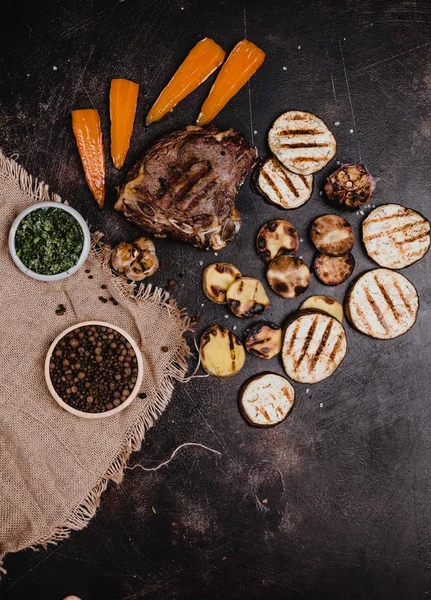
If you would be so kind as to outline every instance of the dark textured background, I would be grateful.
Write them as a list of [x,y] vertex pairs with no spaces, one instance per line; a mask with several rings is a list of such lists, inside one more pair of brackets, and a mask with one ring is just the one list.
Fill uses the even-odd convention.
[[[250,429],[237,412],[236,397],[239,386],[249,375],[268,368],[283,373],[278,358],[268,363],[249,357],[241,373],[228,380],[198,379],[177,387],[171,403],[132,461],[155,465],[183,441],[199,441],[221,451],[221,457],[193,448],[184,449],[169,466],[156,472],[129,471],[120,487],[111,484],[91,525],[61,544],[35,554],[30,550],[6,558],[8,573],[0,587],[1,600],[59,600],[73,592],[84,600],[187,599],[421,599],[431,596],[430,496],[431,472],[430,256],[402,272],[418,287],[421,303],[417,325],[403,337],[392,341],[371,340],[347,328],[349,353],[334,377],[314,386],[296,385],[297,404],[290,418],[272,430]],[[431,216],[430,144],[431,140],[431,4],[426,1],[223,1],[173,0],[37,1],[25,3],[6,0],[0,27],[0,143],[7,155],[18,154],[21,163],[77,208],[114,243],[139,234],[112,210],[116,186],[125,178],[107,161],[107,207],[99,212],[86,186],[71,130],[70,110],[94,105],[101,113],[107,153],[109,138],[108,96],[110,77],[127,77],[142,84],[128,167],[161,134],[192,123],[213,80],[209,80],[159,123],[145,131],[144,114],[191,47],[202,37],[211,36],[228,51],[245,35],[267,51],[266,63],[216,119],[217,126],[240,129],[265,155],[267,131],[275,117],[287,109],[304,109],[320,115],[337,135],[338,155],[316,178],[313,197],[304,208],[284,213],[266,204],[245,183],[237,200],[244,226],[237,239],[219,254],[219,259],[234,262],[244,274],[263,278],[264,268],[252,248],[259,225],[272,218],[285,217],[295,224],[303,241],[299,252],[309,264],[314,253],[306,235],[311,218],[328,210],[319,194],[325,176],[340,162],[363,160],[377,179],[374,203],[398,202]],[[198,331],[216,322],[243,330],[247,325],[204,298],[200,282],[202,266],[214,261],[214,254],[168,241],[155,241],[162,265],[153,282],[164,287],[175,278],[174,298],[199,319]],[[280,324],[303,300],[284,300],[270,293],[272,305],[264,316]],[[373,267],[358,241],[355,246],[356,274]],[[362,215],[351,214],[348,218],[358,234]],[[329,292],[313,279],[309,293]],[[331,290],[341,301],[347,284]]]

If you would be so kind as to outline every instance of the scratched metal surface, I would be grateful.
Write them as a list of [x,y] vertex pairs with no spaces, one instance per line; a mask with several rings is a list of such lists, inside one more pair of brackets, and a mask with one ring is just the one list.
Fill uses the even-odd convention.
[[[249,375],[268,368],[283,373],[278,358],[267,364],[249,356],[242,372],[229,380],[199,379],[177,387],[171,404],[132,461],[153,466],[184,441],[198,441],[222,452],[221,458],[199,449],[184,449],[169,466],[154,473],[130,470],[121,486],[110,486],[91,525],[65,542],[38,553],[28,551],[6,558],[8,573],[0,587],[1,600],[57,600],[74,593],[86,600],[179,599],[397,599],[426,598],[430,592],[431,526],[429,515],[431,476],[430,256],[403,272],[419,289],[421,307],[417,325],[402,338],[384,343],[369,339],[347,328],[349,352],[341,368],[330,379],[314,386],[296,385],[297,405],[288,420],[272,430],[248,428],[236,409],[237,388]],[[329,124],[339,142],[336,159],[316,178],[314,196],[305,207],[285,214],[268,205],[245,184],[237,201],[244,225],[237,239],[218,258],[235,263],[244,274],[263,278],[264,268],[252,249],[256,231],[268,219],[285,216],[295,224],[303,241],[299,252],[309,264],[314,253],[306,235],[311,218],[328,210],[319,194],[324,176],[340,162],[363,160],[377,179],[374,203],[399,202],[431,216],[430,144],[431,140],[431,4],[418,0],[313,2],[272,0],[239,2],[184,0],[35,1],[26,5],[8,0],[9,16],[1,22],[0,98],[0,144],[9,156],[18,153],[20,162],[78,208],[115,243],[139,233],[112,210],[116,187],[123,179],[108,162],[106,210],[99,212],[86,187],[70,127],[70,110],[94,105],[100,111],[107,143],[109,79],[120,76],[137,80],[143,88],[127,167],[160,135],[193,122],[211,83],[207,82],[163,120],[145,131],[144,113],[187,52],[203,36],[211,36],[228,51],[245,34],[268,54],[263,68],[215,120],[220,128],[231,126],[245,133],[265,155],[267,130],[276,116],[293,107],[317,113]],[[216,322],[243,330],[248,326],[205,299],[199,282],[203,266],[215,260],[213,254],[169,241],[157,241],[162,266],[154,281],[162,287],[175,278],[174,298],[199,319],[198,332]],[[303,299],[287,301],[270,294],[272,304],[265,316],[279,324]],[[373,267],[358,241],[355,247],[356,274]],[[361,215],[351,214],[348,218],[358,234]],[[309,293],[329,291],[313,279]],[[330,291],[342,300],[347,284]]]

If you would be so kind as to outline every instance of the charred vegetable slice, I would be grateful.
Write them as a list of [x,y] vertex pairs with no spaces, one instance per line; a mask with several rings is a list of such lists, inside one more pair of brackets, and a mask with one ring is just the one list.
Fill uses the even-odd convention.
[[239,338],[230,330],[221,326],[215,325],[206,330],[202,336],[200,342],[200,354],[202,366],[207,373],[219,377],[227,377],[235,374],[243,367],[245,360],[245,350]]
[[340,256],[331,256],[321,253],[316,256],[313,265],[314,272],[317,278],[324,284],[330,286],[335,286],[340,284],[347,280],[354,270],[355,262],[353,255],[349,252]]
[[240,277],[228,289],[226,295],[228,306],[232,313],[241,318],[255,317],[261,314],[269,306],[270,302],[262,283],[257,279],[249,277]]
[[312,224],[310,232],[311,240],[318,250],[323,253],[334,256],[339,256],[345,254],[351,250],[354,244],[354,233],[352,228],[348,222],[342,217],[334,214],[326,214],[315,219]]
[[328,200],[339,206],[348,210],[356,210],[369,202],[372,194],[375,188],[375,181],[363,164],[348,164],[343,165],[328,177],[324,189]]
[[121,242],[112,250],[110,259],[112,268],[125,278],[134,281],[141,281],[147,277],[153,276],[159,267],[159,263],[154,244],[149,238],[142,237],[130,244],[125,242]]
[[300,312],[288,322],[284,336],[282,352],[283,365],[288,376],[295,381],[303,383],[316,383],[327,378],[336,370],[346,354],[347,349],[346,338],[344,328],[338,320],[326,314],[306,310]]
[[328,296],[311,296],[302,303],[300,309],[302,310],[306,309],[313,310],[325,313],[335,318],[341,323],[343,319],[343,308],[341,304],[333,298]]
[[245,419],[252,425],[259,427],[268,427],[273,426],[283,421],[287,416],[293,407],[295,396],[294,388],[286,378],[274,373],[264,373],[251,378],[242,387],[240,393],[239,402],[240,410]]
[[226,304],[226,294],[227,290],[235,280],[242,276],[241,275],[240,271],[232,265],[228,263],[214,263],[209,265],[204,269],[203,276],[203,289],[206,296],[213,302],[219,304]]
[[256,243],[257,252],[260,258],[266,262],[270,262],[275,258],[281,255],[288,254],[296,252],[299,246],[299,238],[295,227],[287,221],[283,220],[273,220],[263,225],[259,231],[257,236]]
[[267,201],[284,209],[294,209],[299,207],[306,203],[311,196],[313,185],[313,175],[306,175],[296,174],[287,170],[276,158],[272,157],[267,159],[254,171],[253,182],[257,192],[263,196]]
[[268,142],[271,150],[278,159],[288,170],[301,175],[309,175],[322,169],[335,156],[336,146],[335,138],[326,125],[320,118],[310,113],[299,111],[288,111],[276,119],[268,135]]
[[399,273],[386,269],[375,269],[365,273],[355,280],[346,295],[345,306],[346,316],[352,326],[361,332],[369,336],[380,339],[392,339],[405,333],[413,326],[416,320],[418,309],[418,296],[416,290],[409,280]]
[[245,343],[246,349],[249,353],[264,359],[271,359],[281,351],[282,339],[282,333],[280,328],[275,324],[267,322],[263,322],[255,325],[246,331]]
[[305,292],[309,285],[310,281],[310,273],[309,269],[301,259],[296,257],[282,255],[274,259],[269,265],[266,273],[268,282],[273,291],[285,298],[294,298]]
[[400,269],[412,264],[422,258],[428,250],[430,245],[430,222],[419,213],[413,210],[397,204],[385,204],[374,209],[363,222],[362,226],[363,240],[368,255],[382,267]]

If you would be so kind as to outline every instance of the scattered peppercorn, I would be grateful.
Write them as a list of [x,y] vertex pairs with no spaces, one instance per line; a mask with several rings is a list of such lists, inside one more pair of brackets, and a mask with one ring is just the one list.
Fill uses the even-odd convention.
[[105,289],[108,287],[104,284],[103,283],[100,287],[102,288],[100,289]]
[[99,296],[99,300],[104,303],[107,303],[108,300],[104,297],[103,296]]
[[60,304],[56,310],[55,312],[56,314],[61,316],[62,315],[66,312],[66,307],[62,304]]
[[88,279],[93,279],[93,277],[94,276],[90,275],[89,274]]
[[85,269],[85,273],[88,273],[86,274],[90,273],[90,269]]
[[139,398],[143,399],[147,398],[147,394],[143,392],[141,393],[139,393],[138,396]]
[[174,287],[176,285],[176,281],[174,279],[170,279],[172,280],[169,280],[168,284],[170,287]]
[[161,349],[162,352],[166,352],[165,353],[169,351],[169,348],[167,346],[163,346]]

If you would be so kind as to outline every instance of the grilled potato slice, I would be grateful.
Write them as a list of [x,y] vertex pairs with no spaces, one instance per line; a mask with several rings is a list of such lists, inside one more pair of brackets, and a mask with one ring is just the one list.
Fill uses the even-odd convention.
[[296,316],[289,320],[285,330],[282,351],[282,359],[285,371],[289,377],[295,381],[303,383],[316,383],[329,377],[338,367],[346,354],[347,348],[345,330],[341,323],[333,317],[323,313],[306,310],[298,312]]
[[341,323],[343,319],[343,308],[341,304],[333,298],[328,296],[311,296],[302,303],[300,309],[302,310],[306,309],[319,311],[327,314],[334,317]]
[[282,255],[274,259],[268,267],[266,273],[268,282],[273,291],[285,298],[294,298],[305,292],[309,285],[310,281],[310,270],[300,258],[291,256]]
[[309,175],[318,171],[325,167],[335,154],[336,150],[336,140],[324,122],[316,116],[310,113],[299,111],[288,111],[277,118],[268,134],[268,141],[271,151],[288,170],[301,175]]
[[200,341],[200,356],[202,366],[207,373],[219,377],[227,377],[236,373],[243,367],[245,360],[245,352],[244,347],[238,337],[230,330],[219,325],[215,325],[207,329],[203,334]]
[[229,308],[233,314],[240,318],[255,317],[261,314],[269,306],[270,302],[262,283],[257,279],[249,277],[241,277],[236,280],[228,289],[226,294],[227,302]]
[[346,294],[345,305],[345,313],[348,320],[354,328],[367,335],[379,339],[390,339],[395,338],[407,332],[415,323],[419,306],[417,291],[408,279],[396,271],[385,269],[375,269],[365,273],[355,280]]
[[371,212],[363,222],[362,227],[363,241],[368,255],[378,264],[383,267],[395,269],[400,269],[410,265],[422,258],[428,250],[430,245],[430,222],[419,213],[413,210],[397,204],[386,204],[378,207]]
[[294,407],[295,392],[291,383],[284,377],[274,373],[264,373],[251,378],[244,383],[240,391],[239,400],[239,405],[241,413],[249,424],[259,427],[271,427],[283,421]]
[[295,227],[287,221],[283,220],[272,220],[263,225],[259,231],[257,236],[256,243],[257,252],[259,257],[266,262],[270,262],[275,258],[284,254],[288,254],[296,252],[299,246],[299,238]]
[[305,175],[293,173],[289,171],[274,157],[266,158],[262,164],[255,169],[252,181],[257,192],[263,196],[268,202],[284,209],[294,209],[299,207],[306,203],[311,196],[313,187],[313,175]]
[[219,262],[208,265],[203,272],[203,290],[206,296],[213,302],[219,304],[226,304],[226,294],[227,290],[233,282],[241,276],[241,274],[239,270],[231,264]]
[[282,333],[280,328],[275,324],[268,322],[264,322],[255,325],[246,331],[245,344],[246,350],[251,354],[264,359],[271,359],[281,351],[282,339]]
[[340,256],[331,256],[320,253],[315,257],[313,265],[314,274],[324,285],[333,286],[339,285],[348,279],[354,270],[355,262],[353,255],[349,252]]
[[354,232],[347,220],[340,216],[333,214],[327,214],[316,218],[312,223],[310,231],[310,236],[313,243],[319,251],[325,254],[333,256],[340,256],[350,251],[354,244]]

